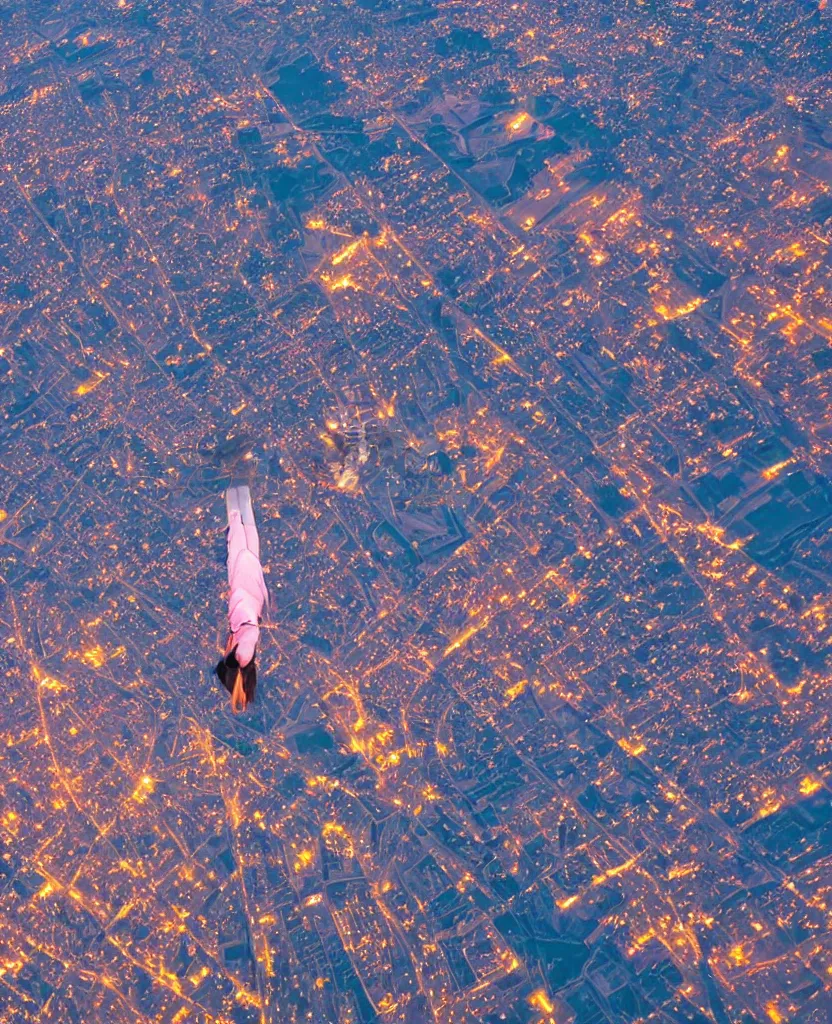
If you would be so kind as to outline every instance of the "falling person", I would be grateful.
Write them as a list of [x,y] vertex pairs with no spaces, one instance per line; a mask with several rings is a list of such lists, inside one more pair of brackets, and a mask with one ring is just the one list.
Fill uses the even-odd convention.
[[227,562],[229,589],[228,612],[230,633],[223,658],[216,667],[216,672],[223,685],[231,695],[232,708],[235,712],[244,710],[253,701],[257,682],[255,658],[259,632],[259,621],[263,606],[268,603],[268,595],[259,558],[260,554],[259,539],[254,518],[249,487],[243,485],[229,488],[225,493],[228,518],[227,537]]

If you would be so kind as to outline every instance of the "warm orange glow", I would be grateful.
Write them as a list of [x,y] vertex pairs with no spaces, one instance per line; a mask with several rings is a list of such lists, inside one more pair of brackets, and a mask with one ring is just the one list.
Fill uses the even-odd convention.
[[548,997],[544,989],[537,989],[529,997],[529,1002],[531,1006],[547,1014],[551,1014],[554,1010],[554,1005]]
[[477,633],[488,625],[489,617],[485,616],[479,623],[469,626],[455,637],[445,650],[443,656],[447,657],[454,652],[463,646]]
[[97,645],[82,652],[82,660],[91,667],[98,668],[103,666],[107,660],[105,652],[101,646]]
[[333,256],[331,260],[332,265],[336,266],[345,261],[349,260],[356,252],[362,243],[362,239],[359,239],[346,246]]
[[623,738],[618,740],[619,746],[629,754],[634,757],[637,757],[646,752],[646,746],[640,742],[633,742]]
[[610,878],[616,877],[633,867],[639,858],[639,855],[636,855],[619,865],[606,871],[599,875],[593,877],[592,882],[592,886],[598,886]]
[[349,289],[357,289],[357,286],[353,278],[350,274],[345,274],[338,278],[327,282],[331,291],[335,291]]
[[743,542],[739,540],[729,542],[725,542],[723,538],[726,532],[724,528],[717,526],[709,521],[704,523],[698,524],[696,528],[699,532],[704,534],[711,540],[723,547],[730,550],[740,550],[743,546]]
[[762,478],[766,480],[771,480],[778,476],[781,471],[794,463],[794,458],[790,458],[773,465],[762,471]]
[[801,780],[799,788],[800,793],[806,796],[810,796],[816,792],[821,788],[822,784],[820,781],[810,776],[806,776]]
[[84,382],[75,389],[75,393],[79,396],[84,396],[95,390],[108,375],[96,370],[95,376]]
[[145,802],[148,796],[154,792],[155,788],[155,783],[152,777],[147,775],[142,776],[131,795],[132,799],[137,803],[141,804]]
[[507,124],[508,133],[514,134],[523,130],[531,124],[532,119],[529,114],[523,111]]
[[524,679],[506,689],[505,696],[511,701],[512,701],[523,692],[526,688],[528,680]]
[[313,851],[309,850],[301,850],[297,855],[294,865],[295,872],[299,873],[313,863],[314,857]]
[[682,305],[674,308],[661,303],[655,307],[656,312],[665,320],[675,320],[688,315],[700,307],[706,301],[701,297],[697,297]]

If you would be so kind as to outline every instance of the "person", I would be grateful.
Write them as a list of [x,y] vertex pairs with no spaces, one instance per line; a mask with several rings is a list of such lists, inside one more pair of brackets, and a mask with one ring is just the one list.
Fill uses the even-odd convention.
[[268,604],[268,594],[260,562],[260,544],[252,507],[249,486],[244,485],[229,488],[225,493],[228,519],[227,536],[227,565],[229,589],[228,614],[230,631],[223,658],[218,664],[215,671],[223,685],[230,694],[233,712],[242,711],[253,701],[257,682],[256,667],[256,650],[259,637],[259,621],[264,604]]

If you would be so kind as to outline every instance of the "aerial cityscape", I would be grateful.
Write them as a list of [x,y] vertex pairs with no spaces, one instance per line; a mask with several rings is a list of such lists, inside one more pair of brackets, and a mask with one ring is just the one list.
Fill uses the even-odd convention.
[[[829,1024],[832,1006],[832,4],[813,0],[0,0],[0,945],[0,1024]],[[255,703],[237,715],[214,671],[226,640],[226,486],[243,471],[250,483],[270,601],[260,632]]]

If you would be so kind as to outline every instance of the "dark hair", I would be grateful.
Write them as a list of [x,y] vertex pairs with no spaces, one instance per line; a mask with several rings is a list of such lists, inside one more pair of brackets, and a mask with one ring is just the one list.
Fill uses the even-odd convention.
[[253,702],[257,683],[256,665],[254,657],[248,665],[241,667],[236,659],[236,647],[217,663],[215,671],[225,689],[230,693],[233,693],[237,672],[241,672],[243,689],[245,694],[247,704]]
[[237,671],[240,669],[236,659],[236,648],[219,661],[215,669],[216,674],[224,687],[229,693],[233,692]]

